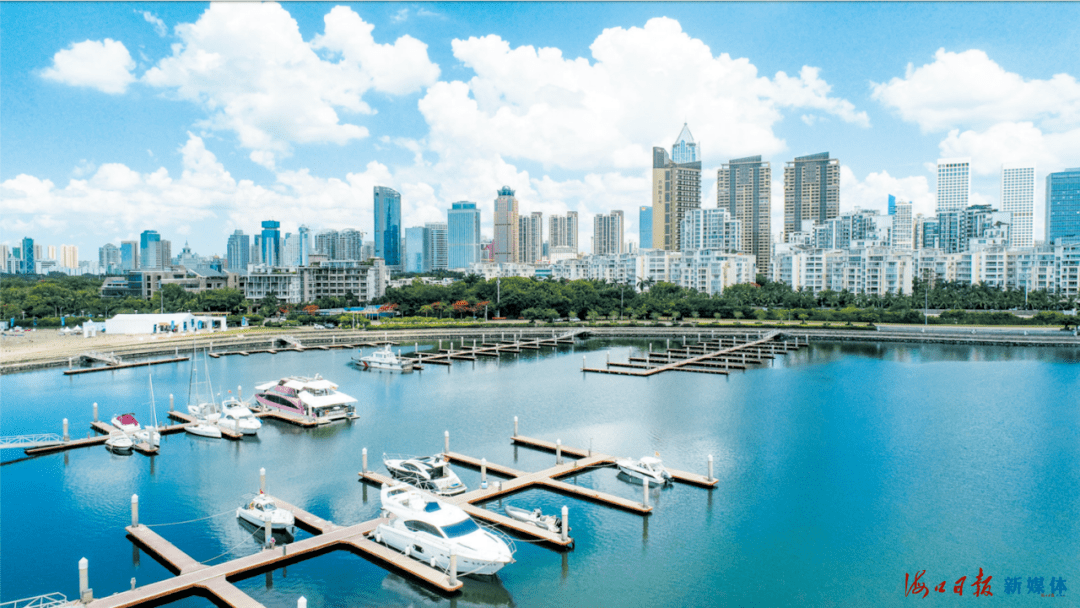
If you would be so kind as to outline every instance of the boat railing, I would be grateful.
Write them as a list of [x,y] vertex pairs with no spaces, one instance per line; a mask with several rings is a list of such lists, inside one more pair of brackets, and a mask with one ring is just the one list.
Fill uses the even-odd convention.
[[486,531],[490,533],[497,538],[503,541],[509,548],[511,555],[515,555],[517,550],[515,542],[513,538],[494,524],[481,521],[477,521],[473,520]]
[[0,608],[55,608],[72,605],[63,593],[52,593],[43,595],[0,603]]

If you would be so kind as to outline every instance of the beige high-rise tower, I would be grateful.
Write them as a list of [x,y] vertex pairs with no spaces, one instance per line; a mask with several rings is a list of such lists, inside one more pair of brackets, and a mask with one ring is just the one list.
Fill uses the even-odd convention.
[[685,123],[672,149],[672,158],[664,148],[653,147],[652,211],[652,248],[677,251],[681,249],[680,232],[683,218],[688,210],[701,208],[701,177],[700,144],[694,141]]
[[730,160],[718,170],[717,195],[717,206],[728,210],[730,216],[741,223],[739,252],[755,255],[757,273],[768,273],[771,254],[771,163],[761,161],[761,155]]
[[840,199],[840,164],[838,159],[830,158],[827,152],[795,158],[793,162],[785,163],[784,174],[784,235],[793,232],[807,230],[810,222],[822,223],[839,215]]
[[519,233],[519,219],[518,202],[515,196],[515,192],[508,186],[503,186],[498,192],[498,196],[495,202],[494,225],[494,238],[492,246],[492,257],[494,262],[520,262]]

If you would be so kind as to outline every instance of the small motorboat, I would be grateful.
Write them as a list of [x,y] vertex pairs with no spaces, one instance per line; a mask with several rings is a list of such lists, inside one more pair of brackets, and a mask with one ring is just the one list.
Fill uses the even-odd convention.
[[519,521],[532,524],[542,529],[552,532],[557,532],[561,531],[562,522],[561,518],[553,515],[544,515],[539,508],[533,509],[532,511],[510,505],[504,505],[504,511],[507,516]]
[[383,458],[384,465],[394,478],[418,488],[442,496],[455,496],[466,492],[467,488],[450,468],[447,460],[438,454],[428,457],[409,457],[396,455],[390,456],[384,453]]
[[509,537],[480,527],[460,507],[439,501],[435,496],[403,484],[391,486],[383,485],[380,494],[383,512],[392,516],[389,523],[379,524],[373,534],[375,540],[438,569],[445,570],[449,568],[450,552],[453,548],[457,556],[457,568],[461,575],[493,575],[506,565],[513,562],[513,544]]
[[671,474],[663,467],[662,462],[659,457],[650,457],[646,456],[638,460],[630,459],[625,459],[617,460],[616,464],[620,471],[633,479],[640,481],[648,480],[651,484],[664,485],[673,481]]
[[197,419],[194,423],[190,423],[184,427],[185,432],[193,435],[210,438],[222,438],[221,430],[216,424],[212,423],[205,419]]
[[389,343],[382,349],[376,350],[370,355],[352,358],[356,365],[365,369],[383,369],[405,373],[409,373],[413,371],[413,366],[412,362],[402,358],[391,351]]
[[266,523],[270,522],[272,531],[283,531],[291,535],[295,535],[295,518],[293,513],[287,510],[276,507],[272,498],[261,492],[245,506],[238,508],[236,512],[237,517],[261,528],[265,527]]
[[106,439],[105,444],[106,448],[113,453],[124,454],[130,454],[134,446],[134,442],[130,436],[122,431],[118,430],[111,432],[108,439]]
[[112,426],[126,433],[131,433],[140,430],[141,428],[133,413],[127,413],[114,416],[111,421]]
[[217,425],[223,428],[247,435],[255,435],[262,426],[261,422],[243,402],[235,398],[229,398],[222,403],[220,416],[217,420]]

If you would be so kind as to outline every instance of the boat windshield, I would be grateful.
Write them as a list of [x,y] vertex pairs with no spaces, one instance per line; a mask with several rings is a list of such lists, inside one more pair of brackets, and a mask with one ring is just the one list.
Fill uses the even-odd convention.
[[435,466],[431,468],[430,475],[432,479],[441,479],[445,478],[449,476],[449,471],[447,465],[443,464],[444,465]]
[[446,537],[451,538],[458,538],[479,530],[479,528],[475,522],[471,519],[467,518],[459,522],[445,526],[441,528]]

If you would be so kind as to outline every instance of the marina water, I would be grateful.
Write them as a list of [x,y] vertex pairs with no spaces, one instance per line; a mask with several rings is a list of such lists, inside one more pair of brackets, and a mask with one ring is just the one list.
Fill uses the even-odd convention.
[[[360,523],[378,515],[378,489],[358,482],[362,447],[379,470],[383,452],[429,455],[443,450],[443,430],[450,431],[450,449],[527,471],[554,465],[554,455],[512,446],[513,416],[519,416],[521,434],[632,458],[657,452],[669,467],[704,473],[711,453],[719,483],[714,491],[679,484],[651,491],[652,516],[641,516],[536,489],[503,500],[553,513],[568,504],[575,550],[563,553],[518,539],[517,563],[504,568],[495,581],[466,580],[463,595],[448,599],[364,559],[341,550],[234,583],[267,607],[293,607],[302,594],[311,606],[896,606],[913,599],[904,597],[904,575],[922,570],[931,594],[952,597],[955,580],[968,576],[966,597],[981,567],[998,599],[1028,606],[1048,599],[1004,593],[1006,577],[1065,577],[1068,596],[1080,596],[1080,356],[1075,349],[819,343],[731,376],[670,372],[645,379],[580,373],[583,353],[596,366],[609,356],[613,362],[648,349],[648,341],[595,341],[405,375],[359,371],[349,366],[350,351],[283,352],[208,362],[216,393],[242,388],[246,398],[255,385],[281,377],[319,373],[359,400],[359,420],[309,430],[267,420],[257,438],[229,442],[180,434],[163,437],[160,456],[115,456],[99,446],[18,461],[22,452],[8,449],[0,473],[2,601],[57,591],[78,596],[77,560],[89,558],[90,584],[97,598],[164,579],[172,574],[125,538],[132,494],[139,494],[140,520],[197,560],[212,564],[259,551],[261,535],[243,527],[234,517],[244,495],[258,491],[259,467],[266,467],[268,492],[338,524]],[[178,409],[185,410],[189,364],[167,365],[65,377],[56,369],[0,377],[2,435],[58,432],[66,416],[74,437],[86,436],[95,401],[106,422],[114,413],[133,412],[144,423],[150,419],[148,375],[153,372],[158,416],[163,422],[171,392]],[[614,468],[596,469],[570,479],[574,483],[640,501],[642,488],[619,479]],[[469,488],[479,487],[479,472],[455,467]],[[201,596],[178,600],[169,606],[212,606]],[[948,593],[932,590],[945,580]]]

